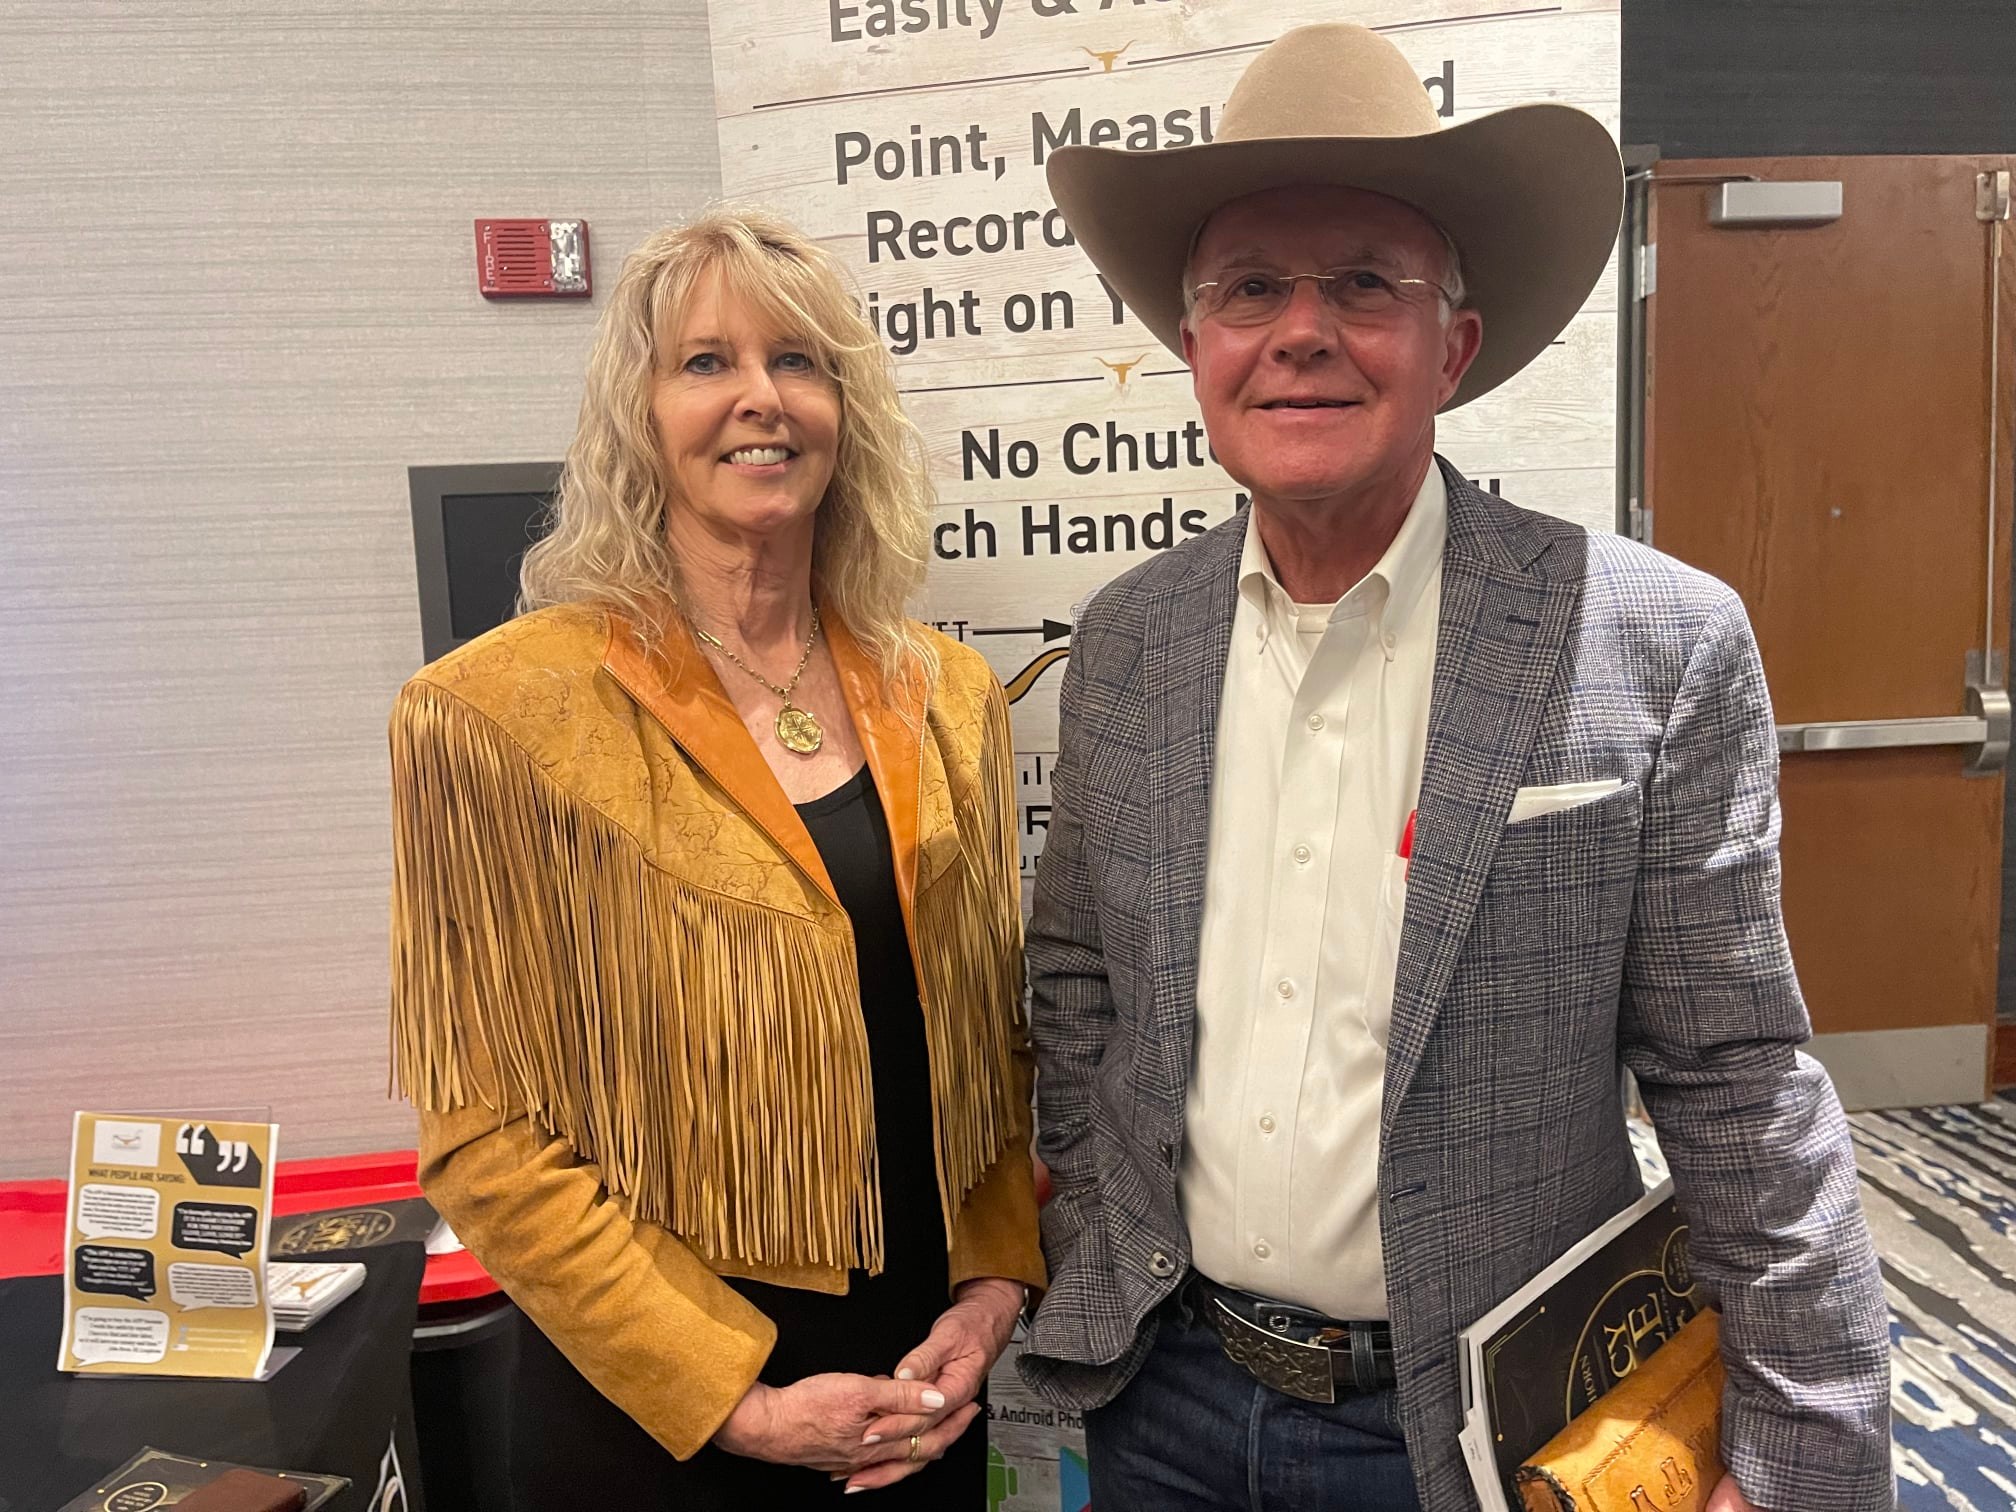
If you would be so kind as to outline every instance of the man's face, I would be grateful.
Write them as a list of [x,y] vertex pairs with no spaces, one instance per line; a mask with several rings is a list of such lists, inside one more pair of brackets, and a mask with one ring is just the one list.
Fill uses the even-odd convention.
[[[1477,354],[1482,320],[1473,310],[1449,313],[1433,289],[1399,283],[1390,307],[1376,313],[1338,307],[1316,280],[1302,279],[1276,314],[1258,323],[1241,323],[1231,310],[1215,316],[1206,297],[1182,323],[1184,350],[1210,441],[1226,471],[1262,500],[1344,504],[1383,484],[1399,486],[1418,476],[1433,448],[1433,419]],[[1359,190],[1312,186],[1267,191],[1230,202],[1213,214],[1192,256],[1187,284],[1238,278],[1243,273],[1278,275],[1352,268],[1389,278],[1447,283],[1447,250],[1439,231],[1419,212],[1395,199]]]

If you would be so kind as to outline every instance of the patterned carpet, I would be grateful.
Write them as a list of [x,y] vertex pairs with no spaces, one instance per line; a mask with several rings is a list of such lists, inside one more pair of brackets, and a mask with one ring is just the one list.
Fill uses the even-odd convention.
[[[1900,1509],[1909,1512],[2003,1512],[2016,1507],[2016,1101],[2005,1095],[1987,1104],[1852,1115],[1864,1203],[1883,1267],[1893,1340],[1893,1407]],[[1664,1171],[1649,1137],[1638,1144],[1641,1162],[1656,1180]]]

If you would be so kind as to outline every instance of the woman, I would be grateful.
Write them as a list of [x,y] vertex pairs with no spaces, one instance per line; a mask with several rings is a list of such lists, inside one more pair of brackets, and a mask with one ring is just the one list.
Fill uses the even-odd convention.
[[651,239],[628,260],[601,321],[551,534],[525,559],[521,616],[424,670],[401,692],[392,723],[395,807],[394,1008],[396,1078],[421,1111],[421,1184],[528,1318],[509,1452],[521,1506],[789,1507],[901,1483],[882,1505],[983,1506],[986,1447],[975,1398],[1026,1294],[1043,1281],[1031,1178],[1010,740],[1004,695],[980,657],[903,617],[924,563],[931,500],[918,437],[901,413],[887,357],[824,252],[787,226],[759,214],[716,213]]

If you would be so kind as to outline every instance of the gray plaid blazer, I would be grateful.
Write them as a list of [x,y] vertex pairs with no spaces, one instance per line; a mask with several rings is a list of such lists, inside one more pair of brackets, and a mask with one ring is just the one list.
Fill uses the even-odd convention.
[[[1779,916],[1777,743],[1759,656],[1740,600],[1724,585],[1640,545],[1518,509],[1474,488],[1445,463],[1449,502],[1436,668],[1376,1152],[1384,1257],[1405,1431],[1425,1512],[1476,1506],[1460,1453],[1457,1333],[1643,1190],[1617,1095],[1620,1062],[1636,1074],[1692,1229],[1692,1263],[1723,1312],[1725,1454],[1753,1502],[1775,1510],[1891,1508],[1887,1315],[1844,1118],[1825,1071],[1795,1048],[1811,1033]],[[1021,1364],[1027,1381],[1060,1404],[1088,1410],[1114,1398],[1150,1348],[1158,1306],[1180,1282],[1191,1251],[1175,1187],[1190,1069],[1215,728],[1236,598],[1244,515],[1117,578],[1081,612],[1062,689],[1062,733],[1028,947],[1038,1065],[1039,1148],[1056,1182],[1043,1222],[1051,1282]],[[1623,790],[1592,804],[1505,826],[1517,787],[1619,778]]]

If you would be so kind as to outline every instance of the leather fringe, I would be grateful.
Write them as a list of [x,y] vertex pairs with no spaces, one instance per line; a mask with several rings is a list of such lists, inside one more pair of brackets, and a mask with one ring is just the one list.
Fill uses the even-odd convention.
[[[629,1198],[634,1216],[666,1227],[711,1261],[730,1257],[758,1265],[881,1269],[883,1247],[869,1061],[851,942],[840,930],[695,888],[651,866],[635,838],[556,784],[493,723],[441,690],[415,683],[402,692],[393,723],[394,875],[392,983],[395,1081],[405,1095],[429,1111],[467,1105],[475,1092],[464,1035],[479,1034],[497,1070],[499,1096],[598,1166],[606,1188]],[[469,990],[457,994],[458,956]]]
[[989,694],[976,792],[952,794],[964,855],[964,869],[919,888],[914,935],[921,973],[932,1074],[939,1185],[948,1238],[964,1197],[1002,1154],[1030,1090],[1016,1076],[1014,1058],[1026,1039],[1019,845],[1015,830],[1013,749],[1007,702],[996,689]]
[[[394,1084],[419,1107],[441,1112],[479,1099],[466,1036],[478,1035],[496,1069],[499,1098],[598,1166],[605,1186],[709,1259],[762,1266],[882,1269],[883,1243],[869,1058],[848,931],[697,888],[652,866],[635,837],[550,779],[496,724],[444,691],[417,681],[402,692],[392,725],[394,872],[392,976]],[[1007,706],[992,695],[977,791],[952,793],[965,862],[918,891],[913,932],[929,1043],[939,1189],[948,1238],[964,1197],[1003,1153],[1023,1098],[1014,1057],[1025,1040],[1019,875]]]

